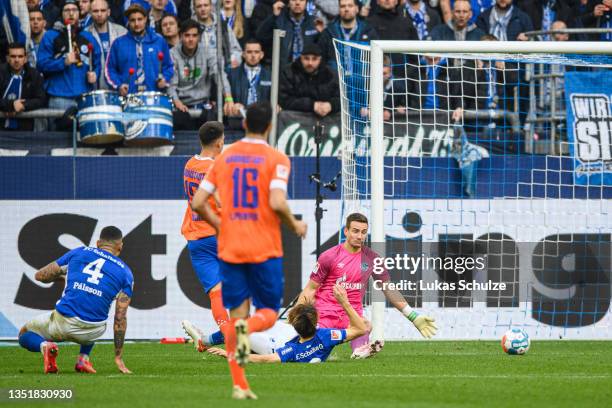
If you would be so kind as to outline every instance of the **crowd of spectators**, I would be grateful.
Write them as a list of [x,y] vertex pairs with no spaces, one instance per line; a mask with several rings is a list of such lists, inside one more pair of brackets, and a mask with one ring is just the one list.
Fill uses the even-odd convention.
[[[239,118],[248,104],[269,98],[272,34],[274,29],[284,30],[280,51],[279,105],[281,109],[309,112],[322,117],[340,110],[338,78],[333,38],[361,43],[376,39],[395,40],[478,40],[527,41],[525,33],[537,29],[612,27],[612,0],[370,0],[362,3],[358,0],[222,0],[220,18],[215,13],[216,4],[211,0],[4,0],[12,4],[23,3],[27,7],[12,7],[26,37],[22,42],[0,27],[0,112],[4,112],[0,130],[33,129],[33,120],[16,118],[15,113],[46,107],[63,110],[74,108],[80,95],[98,89],[114,90],[123,95],[152,91],[166,93],[173,99],[175,110],[175,128],[194,128],[215,112],[217,87],[222,87],[224,115]],[[408,78],[400,85],[390,80],[398,67],[405,69],[399,55],[393,55],[386,68],[385,85],[390,94],[419,94],[421,98],[391,97],[385,117],[405,112],[405,108],[422,109],[447,109],[453,112],[470,106],[470,101],[454,99],[452,75],[460,75],[459,80],[472,76],[475,85],[482,76],[483,90],[460,90],[464,98],[483,96],[483,105],[472,103],[475,108],[496,108],[497,97],[508,80],[504,67],[476,61],[471,68],[463,66],[453,71],[453,62],[439,57],[412,62],[413,68],[401,73]],[[612,33],[584,36],[542,36],[541,40],[612,40]],[[202,109],[202,118],[192,120],[188,113],[190,109]],[[490,75],[505,77],[492,90]],[[217,59],[217,41],[221,41],[223,61]],[[49,120],[49,130],[62,125]],[[217,24],[221,24],[221,39],[217,38]]]

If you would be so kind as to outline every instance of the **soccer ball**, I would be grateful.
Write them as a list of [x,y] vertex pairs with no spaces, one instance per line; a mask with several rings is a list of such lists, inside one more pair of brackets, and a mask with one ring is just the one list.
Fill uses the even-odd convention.
[[530,340],[528,334],[524,330],[515,328],[508,331],[502,336],[501,345],[504,352],[511,355],[521,355],[525,354],[529,350],[530,344]]

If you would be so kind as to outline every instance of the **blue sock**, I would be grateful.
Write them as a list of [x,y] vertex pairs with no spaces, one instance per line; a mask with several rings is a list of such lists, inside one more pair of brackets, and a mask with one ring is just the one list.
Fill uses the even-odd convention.
[[222,344],[224,343],[224,337],[221,331],[218,331],[208,336],[208,344],[212,346]]
[[19,337],[19,344],[24,348],[32,352],[40,352],[40,344],[46,340],[43,337],[33,332],[27,331],[20,336]]
[[88,345],[81,345],[80,348],[80,352],[78,353],[82,354],[89,355],[95,344],[96,343],[92,343]]

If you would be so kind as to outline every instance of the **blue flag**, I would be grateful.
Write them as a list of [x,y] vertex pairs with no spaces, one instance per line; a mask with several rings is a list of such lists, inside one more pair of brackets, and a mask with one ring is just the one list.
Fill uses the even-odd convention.
[[25,44],[27,38],[24,31],[22,30],[20,21],[17,15],[14,14],[10,0],[4,0],[0,2],[0,13],[1,29],[4,30],[6,36],[9,43],[14,42],[18,42]]
[[609,92],[612,87],[612,80],[608,72],[603,71],[595,72],[566,72],[565,77],[565,92],[567,111],[567,124],[570,152],[574,160],[574,179],[576,185],[612,185],[612,118],[611,97]]

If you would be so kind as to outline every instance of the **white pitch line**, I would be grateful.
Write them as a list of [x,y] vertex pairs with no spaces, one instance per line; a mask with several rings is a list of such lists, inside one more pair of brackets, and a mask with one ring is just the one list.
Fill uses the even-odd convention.
[[[600,375],[584,374],[586,375],[566,374],[555,375],[547,374],[527,374],[505,375],[474,375],[452,374],[349,374],[343,373],[340,377],[345,378],[349,377],[354,378],[405,378],[450,379],[505,379],[518,378],[535,379],[539,378],[556,379],[569,379],[573,380],[586,379],[611,379],[612,375],[604,374]],[[161,378],[184,377],[226,377],[228,374],[215,374],[196,373],[192,374],[167,375],[151,374],[147,374],[128,376],[120,374],[115,374],[107,375],[106,378]],[[283,373],[278,376],[283,378],[292,377],[304,377],[308,378],[315,377],[330,377],[337,378],[338,374],[329,374],[315,373],[311,374],[301,373],[293,374],[287,373]],[[253,377],[264,376],[269,378],[271,374],[249,374],[249,377]]]

